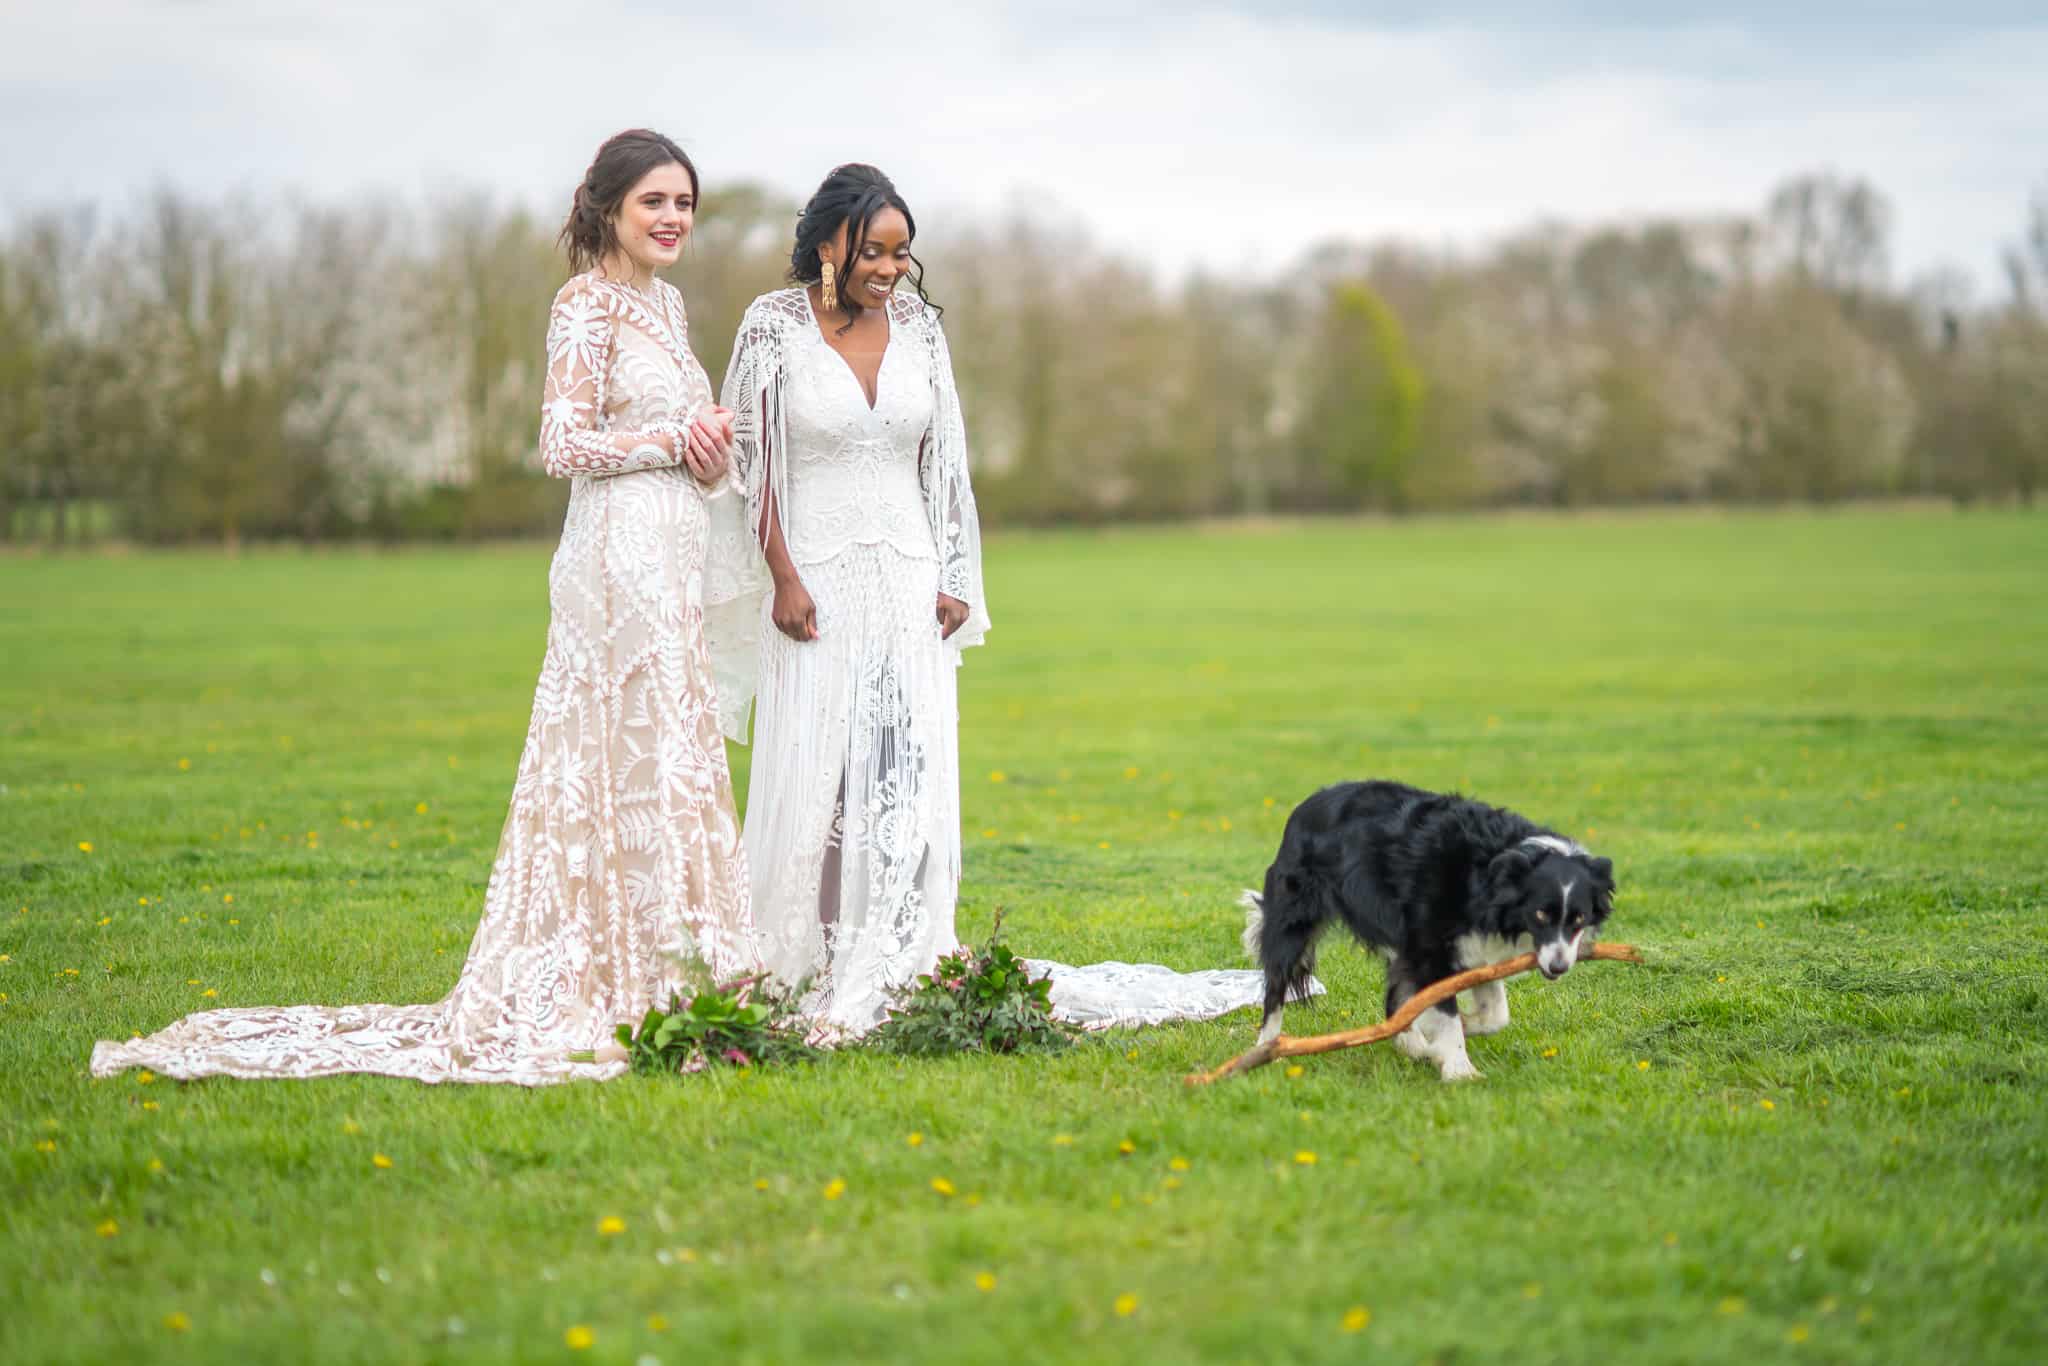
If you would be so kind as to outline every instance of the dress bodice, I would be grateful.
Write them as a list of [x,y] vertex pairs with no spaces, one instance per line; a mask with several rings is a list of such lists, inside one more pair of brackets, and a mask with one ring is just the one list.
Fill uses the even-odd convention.
[[885,544],[914,559],[936,559],[928,511],[919,480],[919,456],[934,413],[929,358],[910,354],[921,345],[906,326],[894,326],[876,378],[876,402],[870,407],[858,377],[812,323],[794,330],[787,399],[790,505],[784,527],[792,558],[799,564],[822,563],[855,544]]

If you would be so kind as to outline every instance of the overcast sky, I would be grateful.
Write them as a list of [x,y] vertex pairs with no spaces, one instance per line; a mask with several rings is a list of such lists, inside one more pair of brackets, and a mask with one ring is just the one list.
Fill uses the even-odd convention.
[[286,0],[0,0],[0,213],[91,198],[115,216],[160,183],[204,193],[289,188],[331,200],[378,188],[418,197],[483,193],[556,211],[604,135],[642,123],[683,141],[711,184],[754,178],[799,195],[839,160],[871,160],[895,176],[930,238],[956,213],[995,214],[1020,205],[1173,274],[1191,265],[1262,278],[1288,267],[1307,244],[1339,235],[1475,247],[1545,216],[1584,223],[1640,215],[1754,211],[1778,180],[1826,168],[1871,178],[1896,204],[1895,279],[1954,264],[1995,291],[1999,247],[2018,236],[2029,194],[2048,185],[2048,2],[1939,4],[1614,0],[1447,3],[930,3],[926,0],[753,0],[720,6],[627,0],[303,4]]

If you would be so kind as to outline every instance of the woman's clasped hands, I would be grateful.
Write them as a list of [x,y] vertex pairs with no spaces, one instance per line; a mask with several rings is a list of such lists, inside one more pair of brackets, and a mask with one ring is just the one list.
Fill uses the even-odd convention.
[[734,435],[734,417],[729,409],[713,404],[698,409],[689,420],[678,429],[676,439],[682,461],[696,480],[705,485],[715,485],[727,472]]

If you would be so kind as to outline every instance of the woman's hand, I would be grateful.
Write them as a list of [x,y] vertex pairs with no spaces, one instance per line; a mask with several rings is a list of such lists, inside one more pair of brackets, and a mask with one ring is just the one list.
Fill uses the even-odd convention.
[[937,597],[936,613],[941,629],[941,639],[949,638],[966,622],[970,610],[967,604],[941,592]]
[[818,639],[814,601],[799,579],[793,577],[778,582],[775,587],[771,613],[773,622],[779,631],[792,640],[801,643]]
[[712,405],[699,411],[678,438],[683,448],[680,453],[686,466],[699,482],[707,485],[714,484],[724,475],[728,467],[733,436],[733,417],[729,410]]

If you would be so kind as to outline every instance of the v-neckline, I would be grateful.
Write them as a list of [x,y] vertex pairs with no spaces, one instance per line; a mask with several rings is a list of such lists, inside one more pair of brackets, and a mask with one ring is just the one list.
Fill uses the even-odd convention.
[[874,395],[870,398],[865,384],[850,360],[826,339],[822,326],[811,304],[808,286],[800,287],[811,325],[810,330],[817,341],[835,356],[853,381],[866,403],[867,410],[871,415],[877,410],[883,369],[893,345],[894,325],[885,306],[882,313],[889,332],[876,367]]

